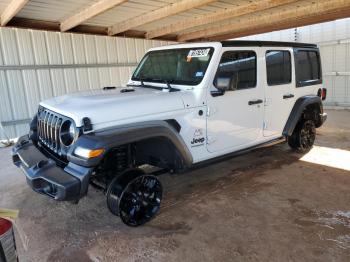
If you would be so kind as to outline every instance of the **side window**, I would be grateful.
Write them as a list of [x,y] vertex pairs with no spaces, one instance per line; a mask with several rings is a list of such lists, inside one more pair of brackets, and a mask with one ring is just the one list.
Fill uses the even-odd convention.
[[292,77],[291,68],[291,55],[289,51],[272,51],[272,50],[266,52],[266,62],[267,78],[267,82],[269,86],[286,84],[291,83],[291,75]]
[[230,86],[228,91],[239,90],[253,88],[256,86],[257,78],[257,70],[256,53],[253,51],[227,51],[222,55],[215,79],[228,79],[230,84],[228,85]]
[[297,83],[297,87],[307,86],[309,85],[320,84],[322,81],[320,60],[319,56],[319,52],[315,50],[296,50],[295,55],[296,79]]

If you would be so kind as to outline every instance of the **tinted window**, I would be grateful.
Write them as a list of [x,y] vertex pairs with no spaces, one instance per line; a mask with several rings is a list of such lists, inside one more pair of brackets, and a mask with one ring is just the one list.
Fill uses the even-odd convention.
[[156,51],[152,51],[146,54],[135,71],[132,77],[132,80],[140,80],[163,83],[166,81],[170,83],[189,85],[197,85],[202,81],[208,66],[214,50],[213,48],[187,48],[183,49],[172,49]]
[[230,90],[238,90],[243,89],[252,88],[256,86],[256,56],[255,52],[251,51],[228,51],[223,54],[217,71],[216,78],[230,78]]
[[296,61],[296,70],[297,86],[302,86],[315,84],[319,84],[321,81],[321,68],[320,64],[319,53],[316,51],[312,50],[298,50],[295,55]]
[[268,85],[277,85],[286,84],[291,82],[291,56],[289,51],[268,51],[266,54],[266,61],[267,77],[267,81]]

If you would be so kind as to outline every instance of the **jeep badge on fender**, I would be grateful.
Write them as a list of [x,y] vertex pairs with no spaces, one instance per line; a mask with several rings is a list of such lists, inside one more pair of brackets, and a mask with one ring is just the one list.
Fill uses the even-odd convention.
[[28,184],[34,191],[59,201],[72,201],[76,203],[87,194],[90,183],[97,185],[106,191],[107,205],[112,214],[119,216],[124,223],[130,226],[139,226],[151,220],[159,211],[163,194],[163,188],[156,175],[170,171],[174,173],[199,167],[208,162],[230,155],[234,156],[250,149],[285,141],[294,149],[303,152],[310,150],[315,140],[316,129],[323,124],[327,116],[323,111],[322,101],[326,95],[326,90],[323,86],[319,49],[316,45],[299,43],[251,41],[224,41],[224,42],[190,43],[153,48],[146,53],[125,87],[114,87],[114,82],[105,88],[99,87],[95,90],[66,95],[41,102],[31,123],[28,135],[20,137],[12,152],[13,162],[24,171]]

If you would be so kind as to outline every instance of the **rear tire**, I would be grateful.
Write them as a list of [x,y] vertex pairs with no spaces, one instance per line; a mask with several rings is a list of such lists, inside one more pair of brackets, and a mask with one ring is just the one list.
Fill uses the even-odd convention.
[[163,191],[161,183],[155,176],[146,174],[141,169],[132,169],[125,172],[111,181],[107,191],[107,205],[110,211],[115,215],[119,216],[126,225],[136,227],[144,224],[153,219],[158,212],[159,211],[162,198]]
[[288,143],[290,147],[298,152],[303,153],[310,151],[314,143],[316,136],[316,129],[315,124],[313,120],[307,120],[305,121],[300,121],[295,128],[292,135],[288,138]]

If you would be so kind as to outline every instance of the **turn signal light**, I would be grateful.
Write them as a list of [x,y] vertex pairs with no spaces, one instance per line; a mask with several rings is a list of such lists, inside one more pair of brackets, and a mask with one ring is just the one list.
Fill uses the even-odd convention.
[[81,157],[89,159],[90,158],[94,158],[99,156],[103,154],[104,153],[104,149],[96,149],[92,150],[80,147],[77,147],[74,152],[76,156],[81,156]]

